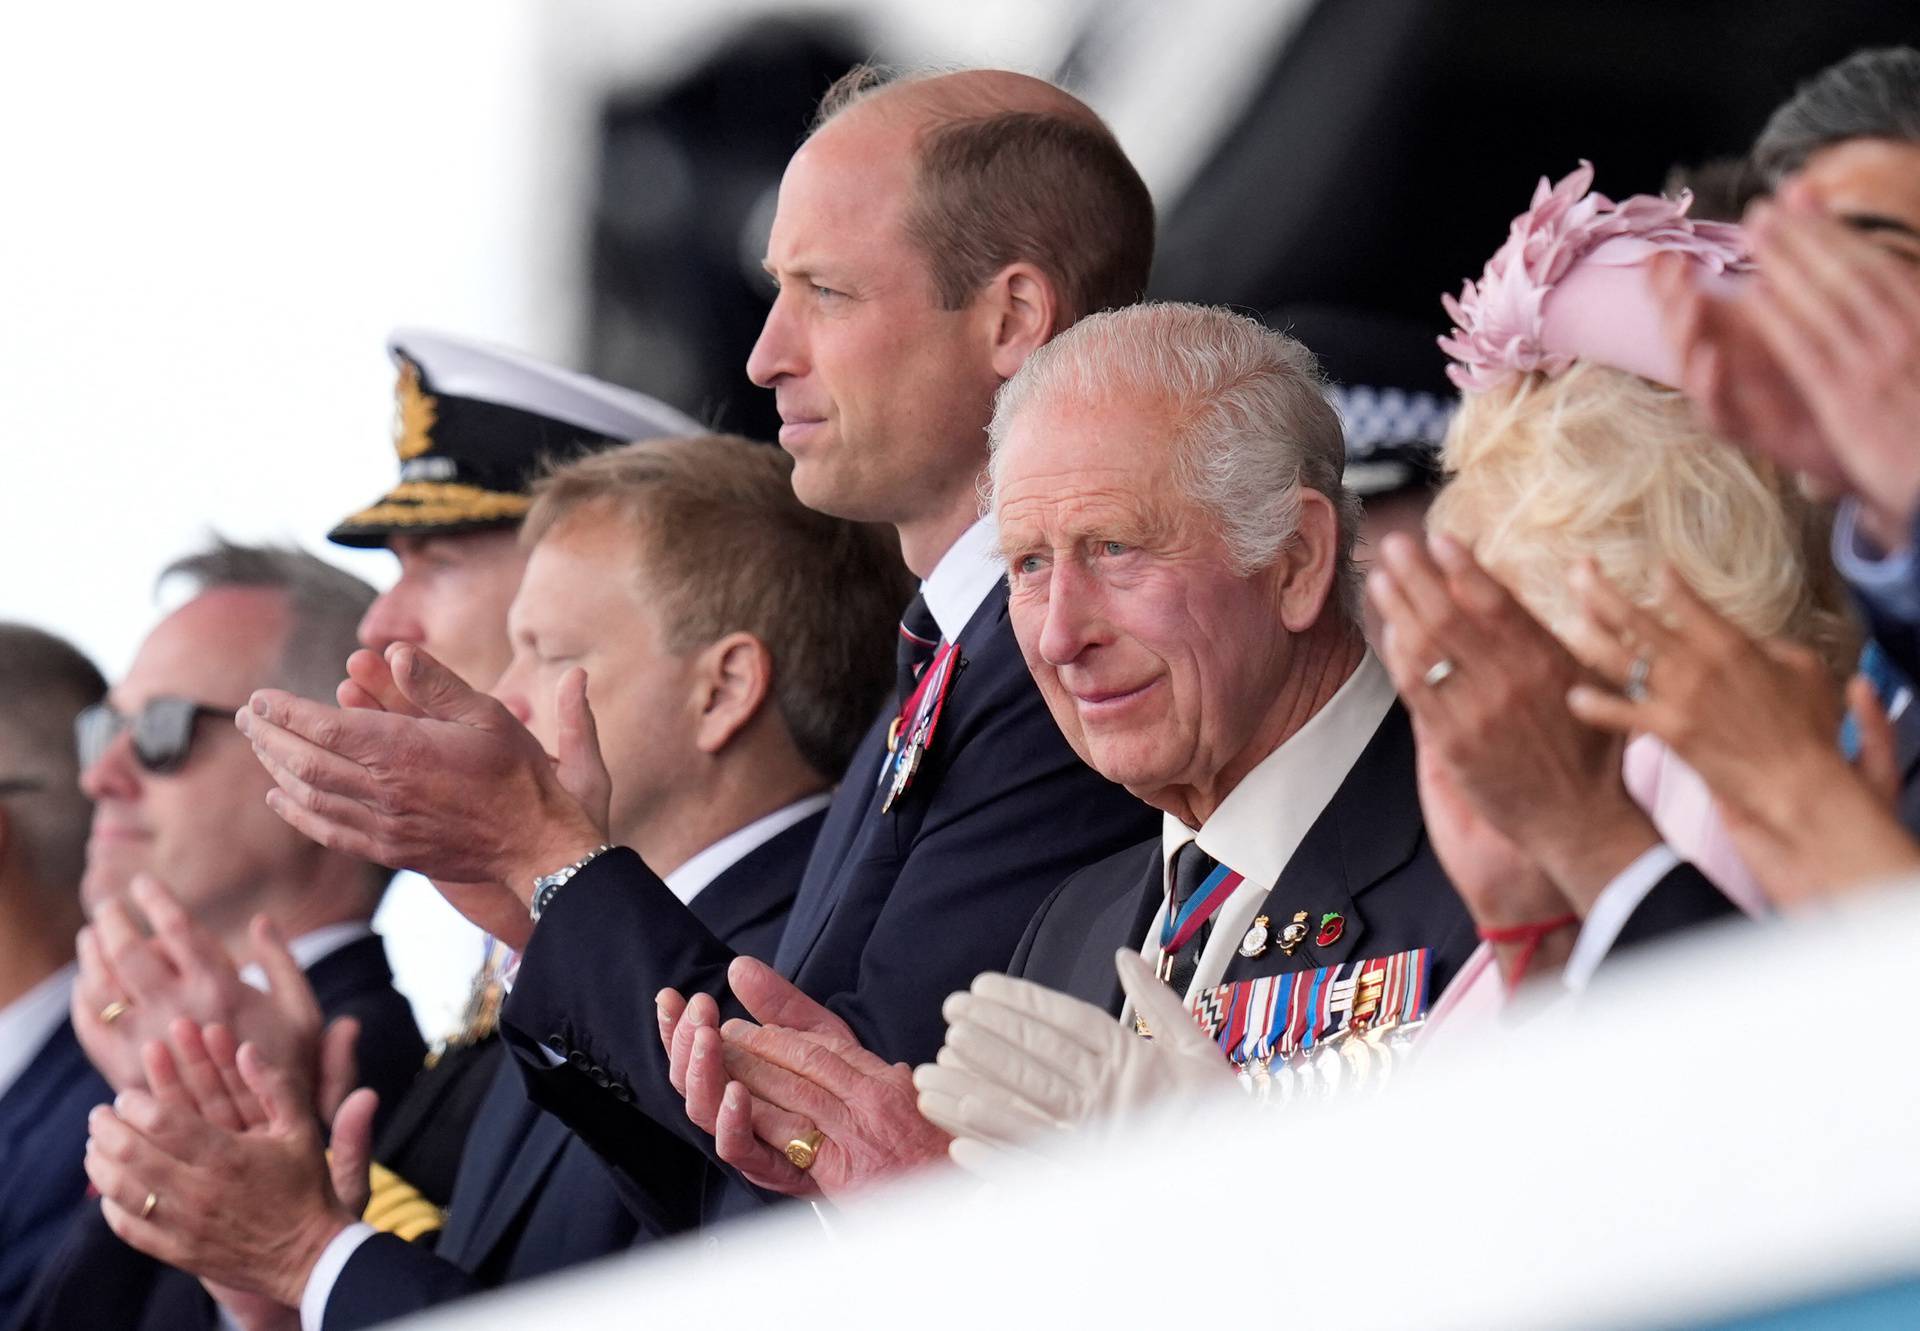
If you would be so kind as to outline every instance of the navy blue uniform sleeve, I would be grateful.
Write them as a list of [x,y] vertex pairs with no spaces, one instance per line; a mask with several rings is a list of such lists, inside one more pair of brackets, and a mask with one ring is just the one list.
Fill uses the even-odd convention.
[[485,1287],[457,1266],[435,1255],[430,1246],[407,1242],[390,1233],[372,1235],[357,1248],[341,1270],[329,1294],[322,1322],[323,1331],[358,1331],[482,1291]]

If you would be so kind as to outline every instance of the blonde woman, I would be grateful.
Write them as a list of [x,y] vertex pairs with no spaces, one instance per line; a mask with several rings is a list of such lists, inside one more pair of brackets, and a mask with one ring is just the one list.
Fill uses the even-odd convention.
[[[1618,203],[1591,192],[1592,168],[1585,165],[1557,185],[1541,187],[1480,280],[1446,303],[1457,327],[1442,343],[1464,398],[1444,446],[1449,481],[1429,515],[1429,531],[1463,546],[1541,625],[1566,639],[1584,622],[1571,575],[1588,560],[1631,600],[1652,604],[1663,568],[1671,565],[1710,607],[1751,636],[1786,640],[1803,647],[1809,685],[1831,697],[1857,644],[1825,554],[1825,516],[1779,472],[1724,445],[1700,428],[1674,383],[1645,266],[1655,254],[1681,255],[1702,285],[1730,287],[1749,267],[1738,228],[1688,219],[1685,202],[1640,196]],[[1642,735],[1623,754],[1625,786],[1666,846],[1750,914],[1767,909],[1765,890],[1738,852],[1703,782],[1656,739]],[[1500,958],[1512,983],[1522,977],[1535,949],[1554,933],[1577,969],[1583,910],[1545,912],[1513,928],[1482,929],[1491,942],[1519,944]],[[1498,995],[1491,945],[1443,1001],[1440,1019]],[[1455,826],[1474,817],[1470,801],[1458,801],[1443,763],[1423,765],[1429,802],[1458,805]],[[1415,672],[1408,692],[1433,694],[1456,669],[1473,670],[1472,662],[1441,661]],[[1541,882],[1538,900],[1558,900]]]

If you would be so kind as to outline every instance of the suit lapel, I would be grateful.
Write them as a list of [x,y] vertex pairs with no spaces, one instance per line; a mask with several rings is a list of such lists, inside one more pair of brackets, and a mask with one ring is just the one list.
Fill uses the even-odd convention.
[[717,938],[726,939],[779,907],[792,896],[793,866],[821,834],[826,812],[814,812],[772,838],[717,875],[709,885],[694,897],[689,909]]
[[[1226,971],[1225,980],[1340,964],[1354,956],[1368,930],[1358,899],[1373,885],[1409,861],[1419,848],[1424,829],[1415,779],[1412,730],[1405,710],[1397,701],[1389,710],[1360,757],[1291,858],[1262,907],[1274,940],[1299,912],[1306,911],[1307,938],[1277,971],[1272,962],[1273,944],[1261,957],[1250,959],[1236,952]],[[1323,945],[1316,941],[1326,915],[1339,917],[1338,935]]]
[[517,1210],[521,1199],[510,1195],[507,1179],[519,1173],[539,1111],[528,1098],[514,1059],[500,1061],[486,1096],[469,1129],[452,1193],[454,1200],[437,1248],[440,1255],[468,1270],[474,1270],[491,1245],[482,1232],[505,1224]]
[[[887,824],[900,813],[881,813],[882,797],[878,781],[887,730],[900,705],[896,698],[863,742],[838,789],[822,842],[834,837],[841,813],[856,805],[861,813],[834,847],[830,866],[818,847],[799,892],[777,955],[777,970],[789,977],[797,975],[827,926],[847,887],[847,861],[860,855],[870,838],[891,828]],[[984,646],[990,634],[1003,631],[1007,605],[1005,580],[984,599],[962,631],[963,662]],[[943,718],[942,728],[950,741],[961,720],[955,713],[966,705],[956,702],[966,691],[967,675],[964,669],[955,675],[947,695],[949,711]],[[937,759],[922,767],[913,788],[926,794],[926,787],[946,765]]]
[[869,813],[877,807],[876,780],[889,724],[899,704],[891,701],[862,740],[826,814],[776,954],[776,969],[789,978],[796,974],[838,900],[845,866],[865,832]]
[[316,961],[305,973],[314,990],[316,1000],[324,1013],[330,1016],[345,1004],[370,991],[390,985],[392,976],[383,945],[378,935],[369,935],[346,944]]
[[[1088,937],[1094,939],[1119,939],[1118,948],[1132,949],[1138,946],[1159,912],[1166,893],[1161,843],[1157,838],[1141,847],[1144,853],[1138,872],[1130,878],[1127,892],[1116,897],[1090,919]],[[1069,992],[1090,995],[1104,993],[1106,1009],[1118,1016],[1126,1001],[1113,965],[1112,951],[1097,946],[1082,950]]]
[[[438,1253],[469,1271],[478,1271],[534,1197],[573,1136],[561,1121],[535,1107],[516,1083],[519,1102],[500,1140],[479,1135],[492,1125],[486,1115],[476,1120],[470,1141],[488,1141],[494,1152],[492,1185],[481,1195],[487,1201],[483,1207],[473,1209],[470,1219],[457,1215],[451,1219]],[[521,1075],[509,1059],[501,1069],[518,1083]]]

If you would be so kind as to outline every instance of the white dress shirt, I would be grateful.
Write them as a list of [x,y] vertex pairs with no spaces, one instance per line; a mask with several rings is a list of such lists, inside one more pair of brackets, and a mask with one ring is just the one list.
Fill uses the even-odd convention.
[[919,589],[945,640],[955,641],[994,587],[1006,574],[997,549],[997,528],[991,518],[982,518],[969,527],[942,556]]
[[[1161,928],[1170,894],[1172,857],[1187,841],[1196,841],[1207,854],[1245,877],[1213,917],[1213,928],[1200,957],[1189,995],[1219,983],[1243,936],[1297,848],[1334,795],[1392,707],[1396,696],[1389,676],[1370,648],[1355,670],[1323,708],[1247,774],[1196,832],[1169,814],[1163,817],[1162,859],[1165,896],[1141,944],[1141,956],[1157,966],[1161,958]],[[1131,1004],[1122,1014],[1122,1022],[1132,1022]]]
[[0,1098],[4,1098],[69,1013],[69,1002],[77,970],[76,964],[70,963],[54,972],[0,1010]]
[[[830,795],[821,793],[802,798],[734,831],[692,856],[661,880],[682,903],[690,903],[722,873],[783,832],[830,804]],[[302,1331],[322,1331],[325,1310],[333,1288],[346,1264],[357,1249],[378,1232],[369,1224],[360,1221],[342,1230],[326,1247],[311,1272],[299,1306]],[[559,1057],[542,1046],[542,1054],[557,1064]]]

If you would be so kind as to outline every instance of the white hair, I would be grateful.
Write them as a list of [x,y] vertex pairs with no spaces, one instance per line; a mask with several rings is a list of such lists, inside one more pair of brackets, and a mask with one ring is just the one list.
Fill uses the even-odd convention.
[[1171,478],[1188,498],[1208,514],[1236,572],[1244,576],[1270,566],[1298,535],[1302,490],[1316,491],[1332,502],[1338,521],[1336,600],[1350,620],[1357,612],[1357,579],[1350,561],[1360,504],[1342,485],[1345,455],[1341,424],[1327,397],[1317,361],[1305,345],[1230,309],[1157,301],[1099,313],[1083,319],[1029,356],[1021,370],[999,390],[990,427],[986,505],[998,489],[1005,440],[1013,418],[1036,405],[1065,398],[1093,403],[1143,389],[1170,407],[1174,430]]

